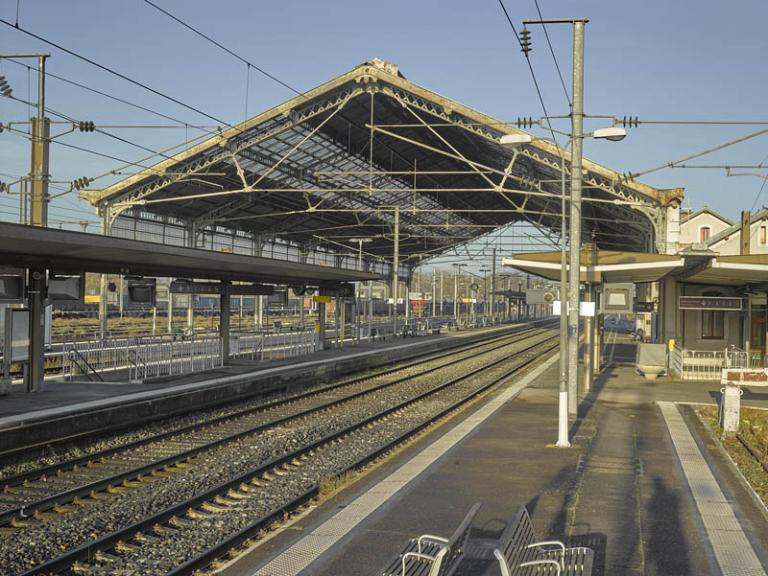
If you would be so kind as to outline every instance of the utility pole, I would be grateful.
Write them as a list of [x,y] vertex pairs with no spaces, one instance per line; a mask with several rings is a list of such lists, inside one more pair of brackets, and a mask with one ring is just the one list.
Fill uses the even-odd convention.
[[392,280],[392,316],[393,336],[397,335],[397,325],[398,302],[397,303],[398,287],[399,257],[399,206],[394,206],[394,226]]
[[432,281],[432,318],[436,317],[436,310],[437,298],[436,287],[437,273],[433,268]]
[[[561,19],[525,20],[523,24],[571,24],[573,28],[573,60],[572,83],[571,134],[572,147],[570,183],[571,187],[568,276],[567,289],[567,306],[564,301],[560,304],[566,308],[567,318],[567,394],[561,389],[560,394],[561,412],[563,402],[567,403],[568,414],[575,419],[578,412],[578,394],[579,372],[578,367],[579,345],[579,325],[581,224],[582,188],[583,114],[584,54],[584,42],[585,26],[589,19]],[[559,445],[567,445],[567,431],[564,444],[561,431]],[[564,374],[561,367],[561,380]],[[561,429],[563,425],[561,417]]]
[[45,64],[48,53],[4,55],[2,57],[28,58],[38,58],[38,92],[37,115],[31,119],[31,133],[32,137],[30,177],[31,185],[30,210],[30,225],[41,227],[47,227],[48,200],[49,140],[50,122],[45,116]]
[[[31,189],[30,212],[30,225],[40,227],[47,227],[48,221],[47,215],[48,195],[49,162],[48,155],[50,122],[45,116],[45,61],[50,55],[46,53],[14,54],[0,55],[0,58],[38,58],[38,92],[37,115],[31,119],[31,134],[32,138],[30,175]],[[29,339],[29,368],[26,385],[28,392],[41,390],[44,379],[45,311],[44,301],[47,296],[47,270],[37,267],[28,269],[27,287],[28,291],[29,325],[28,335]],[[26,184],[23,184],[22,202],[25,202]]]
[[492,264],[491,293],[491,320],[494,325],[496,321],[496,250],[495,246],[492,250]]
[[571,118],[572,126],[571,191],[570,222],[570,251],[568,291],[570,310],[568,317],[568,409],[570,416],[576,418],[578,411],[578,393],[579,317],[580,258],[581,238],[581,219],[583,119],[584,44],[584,34],[586,19],[573,20],[573,65],[572,108]]

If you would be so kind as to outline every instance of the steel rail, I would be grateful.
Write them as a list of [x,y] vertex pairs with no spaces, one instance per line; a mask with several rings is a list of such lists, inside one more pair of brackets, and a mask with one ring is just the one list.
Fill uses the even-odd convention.
[[[95,557],[96,553],[112,549],[118,542],[125,542],[142,531],[164,523],[195,508],[236,487],[268,472],[297,460],[340,438],[369,425],[473,376],[510,360],[509,356],[500,359],[445,382],[418,395],[381,411],[356,423],[336,431],[291,452],[277,457],[189,499],[169,507],[140,521],[72,549],[57,557],[22,573],[18,576],[36,576],[60,573],[69,569],[77,561]],[[427,420],[375,451],[379,455],[389,450],[404,439],[429,425],[439,418],[504,380],[524,366],[541,358],[543,354],[556,348],[558,335],[539,341],[515,353],[523,354],[539,347],[548,346],[547,350],[530,358],[463,397]],[[300,499],[306,499],[309,493],[316,493],[317,485],[301,495]],[[369,454],[359,461],[369,462],[374,457]],[[279,512],[286,510],[284,505]],[[270,513],[269,518],[275,517]]]
[[[27,504],[0,512],[0,527],[28,519],[30,515],[49,510],[54,507],[131,480],[188,462],[197,455],[249,435],[255,434],[342,404],[433,372],[469,360],[463,357],[424,370],[415,374],[410,374],[336,399],[253,426],[160,459],[155,459],[146,464],[108,476],[38,499]],[[262,412],[281,406],[287,406],[296,401],[360,383],[405,369],[401,368],[337,384],[289,398],[243,410],[239,415]],[[34,478],[41,479],[81,465],[97,462],[106,456],[78,458],[78,463],[73,465],[71,460],[60,466],[55,465],[13,477],[7,486],[18,486]],[[511,339],[481,353],[491,353],[542,333],[535,328],[508,335],[497,340]],[[213,427],[224,421],[236,418],[237,416],[227,415],[216,419],[188,426],[186,431],[195,431]],[[106,450],[113,454],[157,441],[155,437],[151,439],[140,439],[131,446],[123,446]],[[177,430],[159,435],[167,438],[181,433]],[[460,352],[471,351],[483,345],[474,345]]]
[[[194,574],[198,571],[203,569],[270,525],[275,521],[292,512],[316,496],[319,492],[319,483],[298,497],[287,503],[277,510],[268,514],[257,520],[253,524],[225,539],[169,572],[164,576],[186,576]],[[513,368],[480,389],[469,394],[449,406],[430,419],[424,421],[415,427],[403,433],[394,440],[362,458],[336,475],[340,477],[363,467],[422,431],[429,426],[445,417],[476,397],[481,395],[494,386],[504,381],[517,372],[540,360],[543,355],[558,347],[554,345],[544,351],[538,356],[534,356],[520,365]]]
[[[17,447],[0,452],[0,460],[5,460],[23,453],[46,448],[77,440],[96,438],[107,433],[123,431],[136,427],[135,422],[113,426],[107,426],[88,431],[41,442]],[[408,364],[402,365],[397,365],[390,369],[375,374],[381,375],[455,353],[462,348],[462,342],[458,342],[447,350],[425,355]],[[470,346],[481,346],[494,339],[499,339],[529,330],[541,325],[545,326],[550,321],[534,321],[526,324],[521,327],[515,327],[501,335],[497,334],[490,335],[472,343]],[[254,398],[263,395],[263,391],[255,391],[251,393],[245,394],[210,405],[210,408],[220,407],[228,404]],[[191,410],[184,409],[142,422],[146,424],[165,418],[174,417],[189,413]],[[84,456],[81,460],[86,462],[89,456]],[[180,428],[176,430],[182,431],[187,428]],[[93,414],[99,410],[89,412]],[[7,479],[0,479],[1,483]],[[0,435],[4,432],[0,429]]]

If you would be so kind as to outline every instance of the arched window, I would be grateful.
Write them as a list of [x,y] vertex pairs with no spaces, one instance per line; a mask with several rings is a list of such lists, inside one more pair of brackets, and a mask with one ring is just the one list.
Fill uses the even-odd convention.
[[699,229],[699,242],[704,242],[708,241],[711,235],[711,227],[709,226],[701,226]]

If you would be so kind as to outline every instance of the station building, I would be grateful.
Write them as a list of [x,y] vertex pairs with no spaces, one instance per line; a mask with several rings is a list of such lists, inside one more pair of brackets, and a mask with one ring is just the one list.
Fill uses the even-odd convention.
[[[623,283],[634,284],[634,308],[623,310],[636,312],[638,323],[647,341],[668,344],[670,353],[670,367],[683,379],[719,379],[719,370],[729,350],[741,352],[752,366],[764,366],[768,325],[768,210],[764,208],[753,213],[743,212],[740,222],[735,223],[707,207],[692,212],[681,210],[678,204],[667,208],[665,253],[608,251],[589,245],[582,249],[582,280],[586,287],[582,300],[598,300],[597,310],[604,314],[620,310],[606,305],[606,295]],[[504,265],[554,280],[560,276],[560,251],[519,254],[505,260]],[[593,337],[598,341],[598,321]],[[584,330],[591,330],[588,319]]]

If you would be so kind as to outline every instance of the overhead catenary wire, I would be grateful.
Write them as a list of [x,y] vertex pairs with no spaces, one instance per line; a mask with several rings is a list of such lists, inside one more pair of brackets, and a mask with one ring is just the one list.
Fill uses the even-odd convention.
[[1,23],[39,41],[49,45],[91,65],[141,88],[175,104],[208,118],[219,124],[232,127],[230,124],[192,105],[186,103],[175,97],[169,95],[110,67],[99,63],[92,59],[45,38],[20,26],[16,26],[7,20],[0,18]]
[[[177,123],[179,127],[190,128],[206,131],[214,131],[216,127],[210,127],[195,125],[158,111],[136,103],[113,95],[103,91],[46,70],[46,78],[52,78],[117,102],[171,121]],[[29,71],[33,71],[38,72],[36,67],[16,60],[11,58],[2,59],[26,68]]]
[[[567,88],[555,53],[547,29],[546,24],[542,24],[542,26],[551,55],[552,56],[557,73],[567,101],[570,109],[572,105],[569,93]],[[538,15],[540,20],[544,20],[539,4],[538,0],[534,0]]]
[[156,4],[150,0],[144,0],[144,2],[189,30],[199,36],[211,43],[248,66],[258,71],[263,75],[298,95],[303,95],[303,93],[266,70],[248,60],[201,31]]

